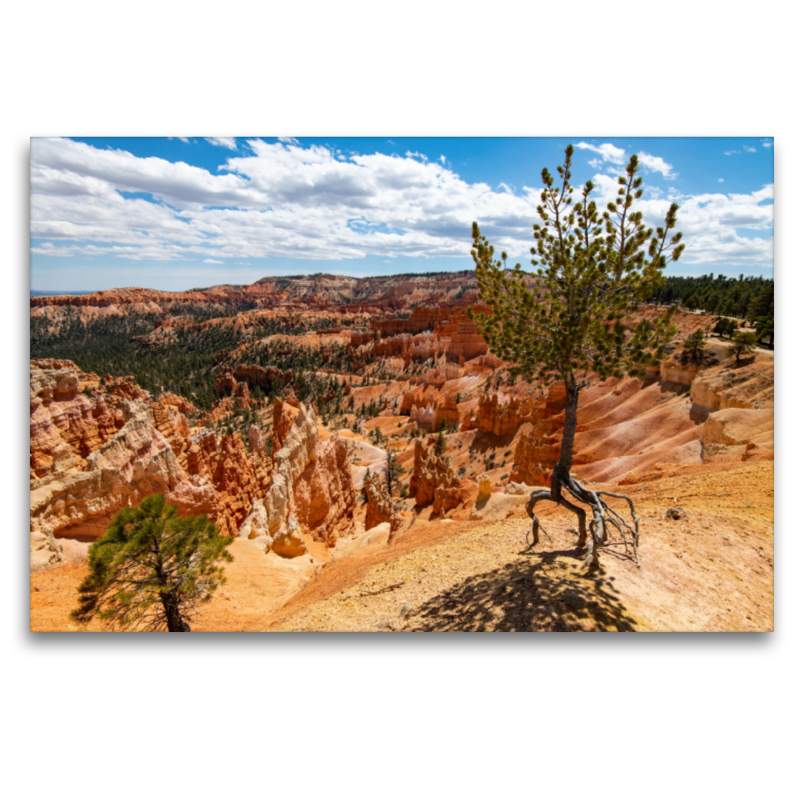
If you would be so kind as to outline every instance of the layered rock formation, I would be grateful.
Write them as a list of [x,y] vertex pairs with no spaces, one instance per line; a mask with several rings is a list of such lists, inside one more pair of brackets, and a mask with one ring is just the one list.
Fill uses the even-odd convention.
[[770,406],[774,403],[774,368],[771,360],[757,360],[737,368],[730,366],[706,371],[695,378],[691,385],[691,398],[693,403],[711,412],[732,408],[752,408]]
[[96,376],[83,374],[72,362],[31,361],[31,529],[37,564],[59,555],[53,543],[58,536],[91,540],[101,535],[120,507],[138,504],[145,496],[160,492],[184,514],[210,514],[224,534],[234,535],[250,509],[252,499],[264,493],[269,483],[270,465],[261,446],[248,454],[239,433],[221,437],[209,429],[191,429],[182,410],[197,413],[192,405],[174,395],[162,395],[157,402],[127,379],[106,381],[103,387]]
[[86,376],[72,362],[49,359],[31,361],[30,374],[30,465],[32,478],[41,478],[52,470],[79,467],[85,457],[111,439],[129,418],[127,408],[117,396],[101,395],[95,402],[80,391],[90,382],[97,383],[96,376]]
[[383,523],[389,523],[392,534],[401,526],[402,521],[393,504],[383,477],[379,475],[370,475],[365,479],[364,487],[367,497],[367,506],[364,526],[365,530],[369,530]]
[[356,498],[344,442],[336,436],[324,442],[319,442],[319,431],[313,409],[307,409],[302,404],[293,418],[287,414],[283,403],[277,400],[274,408],[275,422],[273,429],[273,467],[272,479],[266,495],[254,501],[252,507],[239,532],[241,536],[261,540],[266,551],[270,549],[284,556],[297,555],[305,551],[299,537],[307,534],[329,546],[334,545],[339,537],[352,533]]
[[295,484],[294,491],[297,516],[301,529],[310,534],[315,540],[323,542],[330,547],[341,537],[350,535],[353,529],[356,498],[345,443],[341,438],[335,436],[325,442],[319,442],[315,448],[313,464],[308,465]]
[[432,514],[441,516],[466,501],[467,493],[454,472],[449,458],[437,456],[433,451],[427,451],[420,440],[415,440],[413,473],[409,485],[409,493],[415,497],[415,503],[418,508],[433,504]]
[[[223,365],[218,369],[215,381],[215,387],[217,394],[221,397],[232,395],[244,396],[245,389],[240,387],[246,387],[249,396],[249,390],[258,386],[267,391],[274,386],[281,387],[289,385],[293,379],[293,374],[291,370],[285,372],[275,367],[264,368],[256,365],[240,364],[234,367]],[[225,353],[229,356],[225,350],[219,354]]]

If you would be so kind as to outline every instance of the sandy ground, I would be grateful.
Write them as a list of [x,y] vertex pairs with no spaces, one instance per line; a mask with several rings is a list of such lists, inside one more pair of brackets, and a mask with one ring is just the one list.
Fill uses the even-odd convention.
[[[574,551],[573,516],[546,503],[538,507],[547,533],[533,552],[525,550],[529,521],[515,509],[511,518],[492,521],[419,521],[385,549],[370,549],[330,561],[322,546],[298,560],[265,557],[253,543],[237,539],[230,548],[236,560],[225,568],[229,580],[193,623],[194,631],[521,631],[769,631],[773,625],[773,461],[729,462],[673,469],[622,487],[635,499],[641,520],[640,568],[617,546],[606,547],[601,556],[602,568],[591,576],[581,572],[581,557]],[[86,566],[79,562],[58,565],[31,575],[31,630],[77,630],[68,617]],[[682,506],[689,519],[667,520],[664,513],[669,506]]]

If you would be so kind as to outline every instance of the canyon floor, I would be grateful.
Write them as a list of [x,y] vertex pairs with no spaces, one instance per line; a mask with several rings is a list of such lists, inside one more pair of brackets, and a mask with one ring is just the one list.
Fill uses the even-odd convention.
[[[231,548],[235,561],[225,567],[228,581],[198,616],[193,631],[770,631],[773,626],[773,464],[772,460],[678,468],[660,478],[622,487],[634,497],[641,521],[640,568],[617,545],[603,549],[600,571],[587,575],[574,548],[573,517],[561,508],[540,506],[546,534],[532,553],[525,549],[530,523],[520,506],[502,521],[419,521],[391,544],[327,561],[322,550],[299,559],[266,558],[251,542],[237,538]],[[77,630],[68,617],[86,566],[78,560],[31,574],[31,629],[38,631]],[[665,510],[676,505],[685,509],[687,520],[666,519]],[[88,630],[102,630],[102,625],[92,624]],[[370,595],[398,583],[397,588]]]

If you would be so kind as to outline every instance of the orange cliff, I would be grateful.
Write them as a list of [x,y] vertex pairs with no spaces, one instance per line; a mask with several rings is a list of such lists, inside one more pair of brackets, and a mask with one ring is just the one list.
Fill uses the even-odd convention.
[[[251,425],[246,444],[239,432],[223,436],[207,428],[190,426],[184,412],[197,412],[185,399],[163,394],[157,401],[131,383],[119,394],[108,394],[96,376],[83,374],[72,362],[31,361],[31,559],[34,567],[61,559],[65,539],[90,541],[100,536],[120,507],[137,504],[148,494],[161,493],[184,514],[208,514],[225,534],[258,537],[259,510],[264,511],[266,551],[277,542],[277,552],[296,529],[329,546],[353,531],[356,497],[344,442],[336,436],[321,442],[314,410],[275,402],[273,460],[267,455],[261,429]],[[118,391],[122,383],[111,380],[112,387]]]
[[92,539],[101,535],[116,512],[124,506],[137,504],[144,496],[161,492],[184,513],[208,513],[226,534],[235,534],[247,513],[249,498],[264,492],[269,481],[270,464],[263,451],[247,452],[239,434],[221,437],[205,428],[191,430],[184,413],[197,411],[187,401],[174,395],[164,395],[156,401],[129,380],[105,379],[105,387],[95,375],[82,373],[72,362],[42,359],[31,362],[31,425],[30,448],[31,474],[31,539],[33,564],[42,564],[60,558],[59,538]]

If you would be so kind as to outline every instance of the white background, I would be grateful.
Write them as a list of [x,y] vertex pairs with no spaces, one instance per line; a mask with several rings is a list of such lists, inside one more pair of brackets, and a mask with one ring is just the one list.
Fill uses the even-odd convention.
[[[2,630],[4,789],[14,798],[315,796],[365,798],[406,797],[784,797],[794,793],[798,703],[797,510],[792,508],[796,373],[791,297],[796,297],[797,152],[797,31],[782,3],[563,4],[469,3],[166,3],[45,2],[5,8],[2,39],[3,276],[4,424],[8,442],[2,464],[5,507]],[[775,136],[778,335],[776,633],[768,635],[556,636],[294,636],[96,637],[28,634],[27,481],[28,138],[48,135],[712,135]]]

